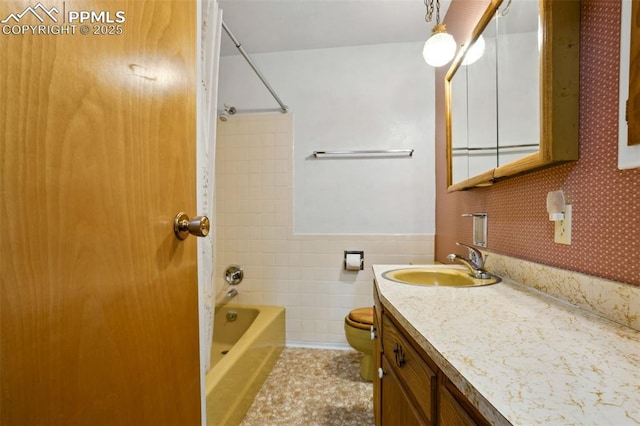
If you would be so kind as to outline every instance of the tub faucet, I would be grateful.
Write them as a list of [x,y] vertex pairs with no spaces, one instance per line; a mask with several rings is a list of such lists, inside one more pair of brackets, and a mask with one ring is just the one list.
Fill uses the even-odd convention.
[[243,269],[238,265],[229,265],[225,271],[225,279],[229,285],[237,285],[241,283],[243,279],[244,275]]
[[469,258],[466,258],[457,254],[448,254],[447,259],[452,262],[457,262],[466,266],[473,277],[480,279],[487,279],[492,276],[484,269],[484,262],[485,260],[481,252],[475,248],[462,243],[456,242],[457,246],[467,247],[469,254]]

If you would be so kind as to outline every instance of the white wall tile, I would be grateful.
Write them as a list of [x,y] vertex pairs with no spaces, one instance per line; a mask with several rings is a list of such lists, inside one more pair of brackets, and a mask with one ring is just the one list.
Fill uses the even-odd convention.
[[[286,307],[287,340],[312,344],[346,344],[343,327],[344,316],[353,308],[372,304],[372,263],[405,263],[418,259],[428,262],[433,260],[433,235],[297,235],[292,232],[292,145],[292,115],[277,114],[256,116],[234,116],[218,126],[218,150],[216,158],[216,198],[217,216],[214,221],[217,254],[216,269],[216,298],[223,297],[229,288],[221,275],[228,264],[241,264],[245,271],[245,279],[237,288],[240,295],[230,303],[282,305]],[[346,271],[342,270],[344,250],[365,250],[365,271]]]

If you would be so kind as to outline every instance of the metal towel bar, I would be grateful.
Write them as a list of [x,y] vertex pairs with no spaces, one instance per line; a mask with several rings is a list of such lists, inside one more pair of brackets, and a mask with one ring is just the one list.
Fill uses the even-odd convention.
[[507,145],[500,146],[478,147],[464,147],[452,148],[452,151],[473,151],[494,150],[500,149],[521,148],[527,148],[534,147],[539,148],[539,143],[533,143],[531,144]]
[[406,155],[410,157],[414,154],[414,149],[399,149],[395,150],[351,150],[329,151],[314,151],[313,155],[316,159],[320,156],[340,156],[344,155],[349,156],[374,156],[397,155]]

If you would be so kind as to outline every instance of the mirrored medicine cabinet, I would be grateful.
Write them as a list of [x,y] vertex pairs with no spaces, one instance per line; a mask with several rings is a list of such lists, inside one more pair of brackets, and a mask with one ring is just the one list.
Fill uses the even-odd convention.
[[466,50],[464,45],[445,76],[445,93],[448,183],[449,192],[490,185],[498,180],[562,162],[578,159],[579,59],[579,0],[492,0],[474,30]]

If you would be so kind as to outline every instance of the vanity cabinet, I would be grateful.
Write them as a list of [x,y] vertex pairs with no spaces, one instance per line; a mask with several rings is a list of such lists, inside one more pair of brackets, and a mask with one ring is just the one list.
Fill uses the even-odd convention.
[[[437,377],[433,371],[423,360],[391,321],[388,315],[384,312],[377,294],[374,290],[374,353],[376,376],[373,383],[374,393],[374,413],[376,425],[434,425],[433,409],[434,393]],[[429,386],[424,386],[423,377],[427,377]]]
[[373,324],[372,337],[374,341],[374,364],[375,368],[373,382],[374,419],[376,425],[381,425],[381,411],[380,407],[381,395],[381,380],[379,380],[377,375],[380,368],[381,368],[382,346],[379,337],[379,333],[381,320],[379,318],[381,313],[377,296],[377,291],[374,290],[374,298],[376,301],[374,308]]
[[381,384],[381,395],[384,399],[381,405],[380,420],[380,425],[405,425],[410,426],[417,425],[432,424],[430,423],[425,423],[424,418],[412,401],[411,395],[407,394],[401,380],[396,375],[387,358],[383,357],[381,359],[383,372],[385,372],[383,378],[379,380]]
[[[422,424],[435,424],[435,398],[437,383],[437,375],[426,360],[422,357],[398,328],[387,313],[383,313],[382,320],[382,331],[381,338],[383,350],[383,370],[389,376],[395,375],[403,388],[406,389],[407,398],[423,420]],[[383,390],[386,377],[383,377]],[[390,366],[385,369],[385,362]]]
[[374,290],[375,364],[378,375],[374,379],[374,406],[375,422],[377,426],[414,425],[439,425],[443,426],[466,425],[485,425],[489,424],[453,384],[393,317],[383,308],[376,290]]
[[442,372],[439,377],[438,394],[438,412],[439,410],[438,424],[442,426],[450,426],[454,425],[467,426],[473,426],[477,425],[484,426],[490,424],[477,410],[470,402],[451,382]]

